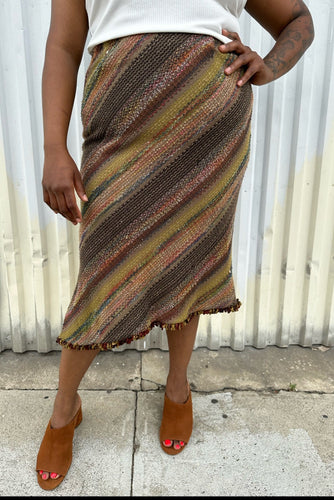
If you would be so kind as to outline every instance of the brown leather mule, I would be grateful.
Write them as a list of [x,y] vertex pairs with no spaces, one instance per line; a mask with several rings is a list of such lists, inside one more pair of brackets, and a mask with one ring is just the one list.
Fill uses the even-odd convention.
[[[190,388],[188,383],[189,394],[186,403],[178,403],[171,401],[165,393],[164,400],[164,404],[162,420],[160,430],[160,443],[164,452],[170,455],[175,455],[181,452],[186,446],[192,433],[193,421],[192,400]],[[182,441],[185,443],[178,451],[173,446],[167,447],[162,443],[167,439],[175,441],[175,440]]]
[[[72,445],[75,428],[82,422],[82,411],[81,406],[70,423],[61,428],[51,428],[51,419],[50,419],[38,453],[36,467],[38,483],[43,490],[51,490],[57,487],[64,479],[70,467],[72,460]],[[46,471],[50,473],[54,472],[59,474],[59,478],[55,479],[48,478],[47,480],[43,480],[39,472],[40,471]]]

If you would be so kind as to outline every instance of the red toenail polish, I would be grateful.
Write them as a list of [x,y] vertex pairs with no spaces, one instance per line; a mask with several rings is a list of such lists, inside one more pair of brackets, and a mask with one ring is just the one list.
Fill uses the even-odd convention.
[[176,444],[175,447],[176,450],[180,449],[180,445],[178,444]]
[[184,442],[182,441],[180,441],[180,445],[183,446],[184,446]]
[[51,475],[50,475],[52,479],[53,479],[57,478],[58,474],[56,473],[51,473]]
[[49,476],[45,473],[44,474],[43,472],[42,477],[45,481],[48,477]]
[[170,446],[172,444],[171,440],[167,440],[169,439],[165,440],[165,442],[164,442],[166,446]]
[[42,469],[41,471],[40,469],[39,474],[42,475],[43,473]]

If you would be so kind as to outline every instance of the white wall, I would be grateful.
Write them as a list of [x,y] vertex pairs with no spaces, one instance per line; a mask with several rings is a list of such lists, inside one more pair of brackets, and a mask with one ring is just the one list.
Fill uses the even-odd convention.
[[[285,76],[267,86],[254,88],[254,103],[251,159],[243,181],[236,214],[233,248],[233,271],[237,294],[243,304],[238,313],[201,316],[196,345],[216,349],[223,345],[241,351],[247,344],[255,347],[322,344],[328,346],[334,345],[334,106],[334,4],[333,0],[308,0],[308,5],[313,16],[316,34],[313,44],[299,63]],[[74,287],[78,270],[78,229],[50,210],[43,202],[41,183],[43,163],[41,80],[45,46],[50,17],[50,0],[0,0],[0,104],[1,108],[0,143],[0,350],[11,349],[16,352],[35,350],[42,352],[61,349],[55,342]],[[80,163],[81,141],[80,104],[85,69],[90,61],[87,50],[79,73],[78,90],[69,132],[69,148],[75,160]],[[241,18],[243,41],[264,56],[271,48],[273,40],[245,11]],[[146,338],[119,349],[167,348],[165,335],[157,327]]]

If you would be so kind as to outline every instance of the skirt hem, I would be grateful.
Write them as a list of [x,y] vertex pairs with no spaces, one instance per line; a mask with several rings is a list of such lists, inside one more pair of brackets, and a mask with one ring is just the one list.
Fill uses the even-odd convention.
[[236,301],[233,305],[222,308],[216,308],[207,310],[203,310],[190,313],[188,317],[182,322],[172,324],[168,323],[163,323],[157,320],[153,321],[150,327],[145,330],[126,339],[113,342],[100,343],[83,345],[77,344],[73,344],[59,337],[56,340],[57,343],[66,348],[76,350],[94,350],[107,351],[125,344],[129,344],[146,336],[156,325],[162,329],[167,328],[171,330],[181,330],[194,316],[202,314],[213,314],[221,312],[236,312],[242,304],[237,298]]

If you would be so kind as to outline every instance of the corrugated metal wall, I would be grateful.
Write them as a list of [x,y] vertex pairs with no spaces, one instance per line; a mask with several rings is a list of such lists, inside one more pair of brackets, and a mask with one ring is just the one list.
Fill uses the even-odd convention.
[[[315,41],[304,57],[292,71],[274,83],[260,88],[254,87],[254,103],[251,159],[241,189],[235,222],[233,249],[233,268],[237,295],[243,304],[237,313],[201,316],[196,345],[216,349],[224,345],[240,351],[248,344],[255,347],[322,344],[328,346],[334,345],[334,106],[334,63],[333,56],[334,0],[309,0],[308,4],[313,16],[316,32]],[[41,79],[45,46],[50,16],[50,0],[0,0],[1,58],[0,87],[1,120],[0,125],[0,350],[11,349],[16,352],[35,350],[42,352],[60,349],[55,341],[74,287],[78,270],[78,229],[55,214],[43,203],[41,184],[43,161]],[[79,76],[77,97],[70,126],[69,147],[74,158],[79,164],[81,147],[80,103],[85,69],[90,61],[86,50]],[[264,56],[273,44],[272,38],[244,12],[241,18],[243,41]],[[145,338],[121,349],[167,348],[165,335],[157,327]]]

